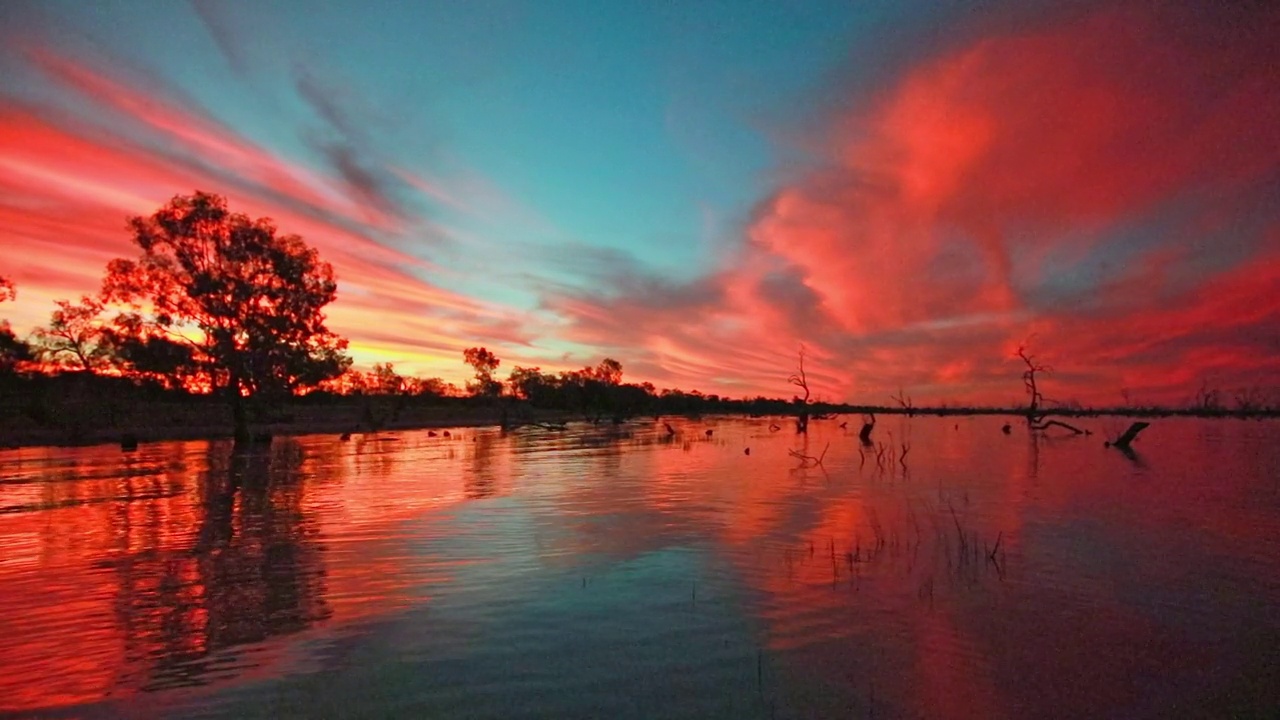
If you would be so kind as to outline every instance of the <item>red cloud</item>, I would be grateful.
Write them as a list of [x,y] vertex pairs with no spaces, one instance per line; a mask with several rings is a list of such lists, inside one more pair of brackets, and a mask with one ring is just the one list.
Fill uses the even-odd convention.
[[53,299],[95,292],[109,259],[134,253],[124,226],[127,215],[150,213],[172,195],[197,188],[226,194],[235,209],[254,216],[271,216],[284,231],[299,233],[337,267],[341,293],[330,313],[334,329],[350,338],[358,359],[398,361],[404,369],[440,374],[461,374],[460,349],[479,340],[526,344],[530,334],[521,326],[522,313],[437,287],[423,278],[438,269],[375,238],[407,229],[394,219],[358,208],[334,181],[284,161],[182,103],[91,70],[44,50],[30,53],[70,96],[103,110],[109,119],[94,123],[73,120],[56,111],[0,99],[0,219],[5,224],[6,273],[18,283],[19,300],[5,306],[6,317],[24,329],[47,320]]
[[[1141,10],[1104,11],[1070,24],[1023,34],[987,38],[958,52],[922,63],[859,112],[839,119],[829,145],[830,166],[780,190],[762,207],[749,232],[755,247],[798,268],[818,307],[844,331],[817,338],[861,381],[894,379],[906,386],[936,385],[937,394],[1005,401],[994,389],[1012,345],[1038,329],[1042,349],[1064,371],[1065,396],[1096,400],[1104,390],[1094,383],[1141,379],[1164,399],[1202,373],[1214,374],[1219,382],[1276,384],[1275,366],[1257,362],[1257,349],[1228,341],[1226,330],[1251,337],[1276,319],[1276,279],[1269,258],[1254,266],[1220,270],[1233,256],[1280,251],[1280,239],[1237,224],[1220,253],[1212,247],[1224,219],[1257,211],[1257,195],[1280,168],[1280,94],[1258,38],[1234,44],[1175,24],[1180,19]],[[1143,274],[1145,287],[1108,286],[1097,277],[1072,280],[1075,297],[1060,305],[1045,305],[1045,285],[1094,256],[1115,257],[1114,263],[1167,270]],[[1141,230],[1172,208],[1179,208],[1189,228]],[[1163,236],[1140,241],[1117,238],[1126,232]],[[1143,356],[1158,346],[1170,351],[1159,357]]]
[[[1223,387],[1277,387],[1276,342],[1266,330],[1280,325],[1275,258],[1280,256],[1280,233],[1262,230],[1276,219],[1274,181],[1280,169],[1280,93],[1264,60],[1275,55],[1266,33],[1241,31],[1242,23],[1202,17],[1192,24],[1178,9],[1135,8],[1103,11],[1053,27],[983,38],[951,53],[919,60],[895,82],[830,123],[823,166],[779,188],[754,214],[742,252],[703,282],[716,298],[712,304],[655,302],[682,294],[668,284],[614,283],[621,291],[551,293],[548,308],[573,321],[563,332],[569,339],[637,360],[640,375],[657,382],[718,392],[784,394],[799,344],[808,344],[815,387],[829,397],[884,404],[900,386],[920,402],[1021,403],[1020,369],[1012,351],[1030,337],[1037,353],[1058,369],[1045,388],[1056,399],[1117,404],[1125,387],[1141,402],[1183,402],[1204,379]],[[1275,24],[1276,12],[1253,24]]]

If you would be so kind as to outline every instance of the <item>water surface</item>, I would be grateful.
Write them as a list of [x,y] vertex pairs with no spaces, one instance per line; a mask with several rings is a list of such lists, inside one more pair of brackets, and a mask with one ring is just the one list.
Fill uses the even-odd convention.
[[1142,435],[1132,456],[1102,447],[1102,434],[1123,430],[1120,420],[1085,420],[1094,437],[1038,437],[1017,426],[1004,435],[999,418],[882,418],[871,449],[833,421],[814,422],[808,438],[770,429],[770,420],[712,419],[675,422],[679,435],[668,438],[660,422],[552,431],[455,430],[448,438],[423,431],[354,438],[314,437],[279,440],[267,451],[238,456],[220,442],[159,443],[125,455],[115,447],[0,452],[0,715],[57,717],[724,717],[1270,717],[1280,705],[1280,422],[1161,419]]

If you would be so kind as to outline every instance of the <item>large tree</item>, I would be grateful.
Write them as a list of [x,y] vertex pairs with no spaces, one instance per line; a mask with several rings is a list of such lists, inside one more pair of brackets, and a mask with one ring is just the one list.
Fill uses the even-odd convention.
[[279,234],[271,220],[229,212],[225,198],[197,191],[190,196],[176,196],[151,216],[130,218],[129,227],[142,254],[137,260],[117,259],[110,262],[102,291],[105,301],[127,304],[133,310],[116,323],[137,342],[155,337],[179,343],[190,349],[190,361],[214,391],[223,394],[231,407],[237,440],[248,439],[247,399],[267,394],[284,394],[315,385],[342,372],[351,363],[344,353],[346,341],[327,329],[324,308],[336,298],[336,283],[332,267],[297,235]]

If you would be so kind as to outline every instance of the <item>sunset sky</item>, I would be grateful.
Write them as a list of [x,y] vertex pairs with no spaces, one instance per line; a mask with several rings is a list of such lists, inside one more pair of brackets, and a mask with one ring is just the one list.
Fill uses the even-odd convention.
[[484,344],[511,365],[570,370],[615,356],[631,380],[724,394],[786,396],[798,345],[808,347],[813,391],[823,399],[884,404],[901,388],[917,402],[1022,402],[1016,347],[1025,341],[1055,372],[1042,386],[1048,398],[1106,405],[1123,401],[1185,403],[1199,387],[1280,389],[1280,9],[1264,2],[747,2],[530,1],[405,2],[2,0],[0,18],[0,274],[16,281],[19,297],[0,311],[22,333],[47,320],[54,300],[96,291],[108,260],[134,254],[124,221],[196,189],[226,194],[235,210],[273,217],[283,230],[300,234],[335,265],[341,286],[329,320],[361,365],[390,361],[403,372],[463,381],[462,349]]

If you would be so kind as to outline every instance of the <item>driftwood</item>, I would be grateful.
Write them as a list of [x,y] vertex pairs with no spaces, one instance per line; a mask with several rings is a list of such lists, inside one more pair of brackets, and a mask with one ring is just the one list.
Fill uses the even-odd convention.
[[1032,430],[1045,430],[1053,426],[1061,427],[1071,431],[1078,435],[1092,435],[1091,431],[1081,429],[1068,423],[1056,420],[1051,420],[1043,422],[1032,422],[1030,426]]
[[1140,432],[1150,426],[1150,423],[1135,420],[1125,432],[1114,441],[1106,444],[1109,446],[1125,451],[1130,449],[1131,444],[1136,438]]

